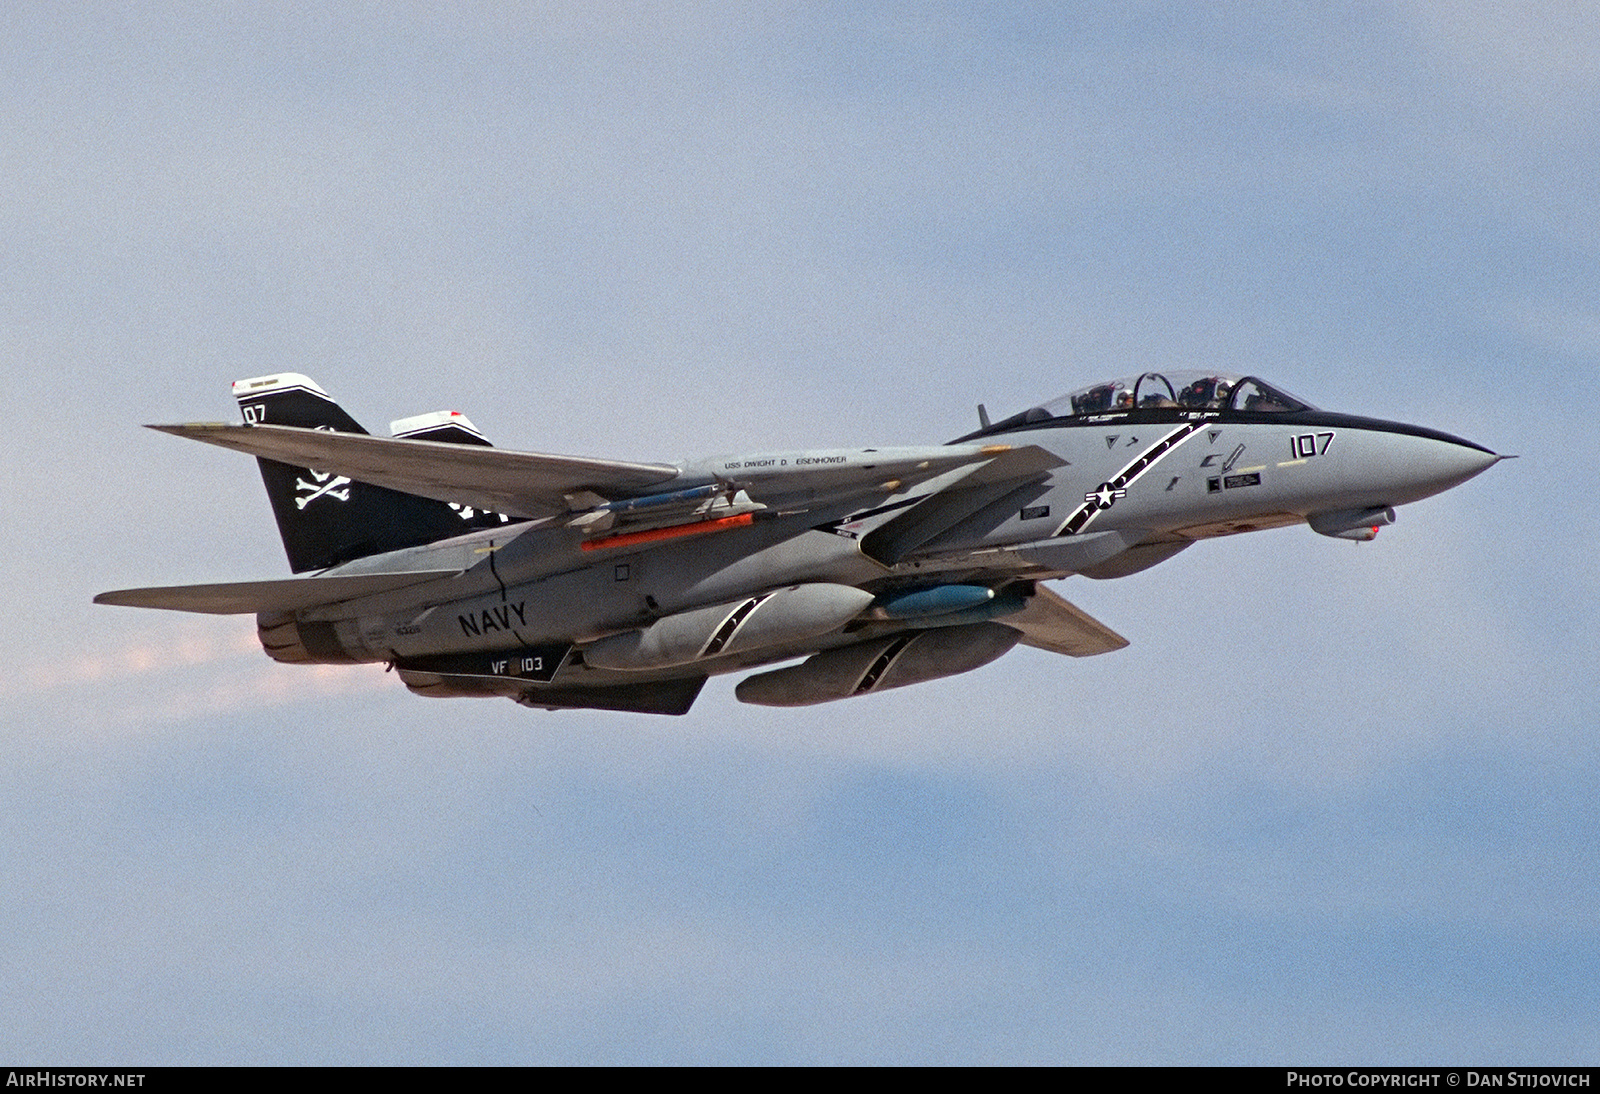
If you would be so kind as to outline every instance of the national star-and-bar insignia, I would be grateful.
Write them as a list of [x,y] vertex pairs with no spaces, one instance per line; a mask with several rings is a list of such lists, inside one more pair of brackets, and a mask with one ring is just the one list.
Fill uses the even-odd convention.
[[1117,499],[1127,496],[1127,490],[1113,487],[1111,483],[1107,482],[1101,484],[1096,490],[1086,493],[1084,497],[1085,502],[1096,505],[1098,509],[1103,510],[1109,509]]

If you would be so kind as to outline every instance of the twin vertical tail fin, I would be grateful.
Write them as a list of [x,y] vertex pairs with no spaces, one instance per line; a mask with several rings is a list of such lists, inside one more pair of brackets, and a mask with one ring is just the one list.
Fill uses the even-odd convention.
[[465,415],[457,411],[441,411],[393,421],[390,425],[391,436],[404,439],[415,439],[492,447],[487,439],[471,422]]
[[[452,505],[355,481],[334,473],[257,459],[293,573],[320,570],[362,557],[429,543],[508,521],[504,516]],[[312,380],[301,374],[287,373],[236,381],[232,390],[247,424],[269,424],[362,434],[367,432]],[[450,420],[446,429],[428,431],[426,439],[462,443],[489,443],[459,414],[425,416]],[[395,430],[398,436],[418,436],[419,432]]]

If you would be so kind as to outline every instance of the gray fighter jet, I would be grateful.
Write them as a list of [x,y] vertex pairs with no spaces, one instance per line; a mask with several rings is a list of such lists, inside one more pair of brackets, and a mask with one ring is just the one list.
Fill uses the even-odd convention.
[[1020,643],[1078,658],[1120,649],[1127,641],[1041,584],[1065,576],[1114,579],[1157,565],[1202,539],[1304,522],[1322,535],[1364,541],[1394,520],[1394,508],[1468,481],[1501,458],[1486,448],[1433,429],[1320,410],[1257,378],[1166,371],[1100,383],[994,423],[942,446],[764,452],[672,466],[497,450],[462,415],[448,411],[394,422],[390,438],[370,436],[308,377],[286,373],[233,384],[245,422],[151,427],[257,456],[293,572],[313,577],[103,592],[96,603],[256,616],[260,642],[274,660],[296,664],[387,662],[414,693],[443,697],[503,696],[534,708],[591,708],[682,715],[710,675],[762,669],[737,684],[744,702],[797,707],[973,671]]

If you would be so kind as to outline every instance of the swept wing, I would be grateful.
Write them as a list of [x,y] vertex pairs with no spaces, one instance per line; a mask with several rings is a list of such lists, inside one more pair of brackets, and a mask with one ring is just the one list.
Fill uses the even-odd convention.
[[[753,508],[770,505],[794,512],[868,492],[892,493],[964,466],[982,470],[984,481],[1031,476],[1060,461],[1034,446],[981,445],[779,453],[759,458],[713,462],[687,469],[669,464],[641,463],[512,451],[496,448],[261,424],[194,423],[150,428],[294,466],[309,467],[410,494],[531,519],[602,511],[625,525],[661,517],[690,520],[707,501],[706,487],[723,493],[745,490]],[[629,498],[649,502],[644,505],[625,504]]]
[[399,439],[283,426],[194,423],[150,426],[159,431],[212,444],[294,466],[310,467],[415,495],[527,518],[547,517],[570,511],[566,496],[587,492],[603,496],[635,496],[679,476],[676,466],[508,451],[496,448],[414,439]]

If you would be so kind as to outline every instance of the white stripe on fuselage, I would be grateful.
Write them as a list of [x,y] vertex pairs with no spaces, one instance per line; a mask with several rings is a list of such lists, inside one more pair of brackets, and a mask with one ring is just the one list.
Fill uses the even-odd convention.
[[1185,441],[1209,423],[1209,418],[1187,423],[1171,431],[1143,450],[1116,475],[1086,493],[1085,499],[1054,532],[1052,536],[1081,534],[1100,513],[1110,509],[1118,498],[1125,496],[1128,488]]

